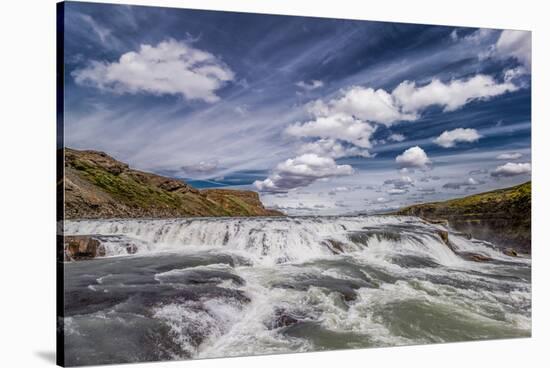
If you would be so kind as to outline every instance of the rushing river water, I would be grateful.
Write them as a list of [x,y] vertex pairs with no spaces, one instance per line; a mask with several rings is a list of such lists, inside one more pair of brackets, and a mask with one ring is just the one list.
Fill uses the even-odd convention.
[[[425,223],[414,217],[360,216],[354,217],[227,218],[151,220],[93,220],[65,222],[65,234],[97,235],[106,247],[106,258],[65,263],[65,356],[67,365],[216,357],[432,343],[531,336],[531,259],[507,256],[490,244],[449,232],[449,245],[439,236],[444,226]],[[137,246],[137,254],[129,255],[126,250],[128,243]],[[485,262],[472,262],[472,254],[484,256]]]

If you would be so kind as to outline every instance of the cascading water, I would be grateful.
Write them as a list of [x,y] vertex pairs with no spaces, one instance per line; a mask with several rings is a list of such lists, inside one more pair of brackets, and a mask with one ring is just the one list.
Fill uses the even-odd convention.
[[[90,364],[305,351],[530,336],[531,326],[530,258],[506,256],[491,244],[449,232],[447,243],[441,235],[446,229],[440,225],[429,224],[413,217],[375,216],[351,217],[226,218],[109,220],[66,221],[63,228],[66,235],[90,235],[99,238],[106,250],[105,258],[65,263],[65,333],[70,335],[66,348],[67,363]],[[106,333],[119,338],[125,345],[123,349],[105,344]],[[132,244],[135,254],[127,254],[127,244]]]

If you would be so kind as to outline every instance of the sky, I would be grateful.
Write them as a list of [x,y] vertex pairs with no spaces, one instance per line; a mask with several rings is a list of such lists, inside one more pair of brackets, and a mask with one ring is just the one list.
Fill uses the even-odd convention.
[[258,190],[265,205],[292,215],[328,215],[383,212],[415,203],[436,201],[518,184],[531,179],[531,33],[527,31],[501,30],[365,21],[70,2],[65,3],[64,26],[64,141],[68,148],[101,150],[136,169],[183,179],[198,188],[233,188]]

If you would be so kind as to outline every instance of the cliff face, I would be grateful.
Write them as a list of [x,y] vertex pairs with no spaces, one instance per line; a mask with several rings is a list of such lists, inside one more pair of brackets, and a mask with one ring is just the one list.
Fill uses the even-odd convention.
[[450,226],[456,230],[470,234],[479,239],[490,241],[498,246],[513,248],[525,253],[531,253],[531,181],[517,186],[488,192],[448,201],[415,205],[398,210],[396,214],[417,216],[432,221],[447,220]]
[[195,216],[281,216],[281,212],[264,208],[257,192],[236,190],[198,190],[180,180],[131,169],[128,165],[118,161],[102,152],[92,151],[81,151],[65,148],[65,158],[64,195],[65,217],[69,219],[100,218],[178,217]]

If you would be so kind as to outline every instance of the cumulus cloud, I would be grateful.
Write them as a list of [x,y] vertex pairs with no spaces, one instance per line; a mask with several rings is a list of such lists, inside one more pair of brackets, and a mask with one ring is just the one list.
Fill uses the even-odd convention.
[[316,141],[303,144],[298,151],[299,154],[312,153],[322,156],[329,157],[336,159],[346,157],[363,157],[367,158],[372,156],[369,151],[355,146],[345,145],[333,139],[320,139]]
[[296,82],[296,86],[307,91],[308,91],[323,87],[324,85],[324,83],[320,80],[311,80],[309,83],[304,81],[301,81],[297,83]]
[[359,119],[366,121],[374,122],[388,126],[397,121],[415,120],[417,118],[416,114],[404,114],[400,112],[399,108],[395,103],[393,96],[384,90],[380,89],[367,88],[358,86],[354,86],[350,88],[342,90],[340,97],[325,102],[321,100],[317,100],[307,105],[309,111],[313,116],[324,117],[339,114],[353,116]]
[[207,52],[194,48],[186,43],[171,39],[154,46],[142,44],[137,52],[133,51],[123,54],[118,61],[112,62],[92,61],[86,68],[75,70],[72,74],[77,84],[93,86],[103,90],[107,90],[117,93],[127,93],[131,94],[146,93],[157,95],[180,95],[190,100],[201,100],[211,103],[220,99],[215,92],[227,82],[233,80],[234,74],[231,69],[215,56]]
[[480,139],[481,135],[477,131],[476,129],[467,128],[467,129],[462,128],[458,128],[451,131],[444,131],[439,137],[434,140],[435,143],[442,147],[449,148],[455,146],[457,142],[474,142]]
[[404,112],[415,113],[428,107],[435,105],[443,107],[443,111],[453,111],[474,100],[483,100],[517,90],[519,87],[510,82],[499,83],[490,76],[484,75],[477,75],[468,79],[460,80],[452,80],[445,84],[438,79],[434,79],[426,85],[417,87],[415,82],[404,81],[391,93]]
[[376,129],[373,125],[358,119],[353,116],[339,113],[332,115],[318,118],[314,120],[303,123],[296,123],[286,128],[285,132],[293,136],[300,137],[314,137],[330,139],[337,139],[351,143],[359,147],[368,148],[372,146],[370,139]]
[[[423,86],[417,86],[415,82],[405,81],[400,84],[391,92],[381,89],[358,86],[342,89],[337,97],[327,100],[319,99],[306,104],[307,112],[312,116],[311,120],[293,123],[285,129],[285,133],[298,138],[315,139],[315,141],[304,143],[298,150],[299,155],[314,155],[332,160],[344,157],[355,156],[367,157],[371,156],[368,150],[373,147],[372,136],[380,125],[388,127],[399,121],[413,121],[419,118],[424,109],[433,105],[440,106],[446,111],[454,110],[476,99],[487,99],[519,88],[511,82],[499,84],[491,76],[478,75],[468,79],[455,80],[445,83],[435,79]],[[424,169],[431,163],[425,152],[419,147],[412,147],[395,158],[404,174],[409,169],[419,168]],[[263,189],[272,188],[279,190],[291,188],[292,182],[301,187],[316,180],[287,180],[283,170],[276,168],[271,176],[256,186]],[[458,141],[471,141],[471,131],[466,129],[460,134],[460,130],[443,134],[451,134],[450,145]],[[389,141],[401,142],[406,138],[400,134],[392,134],[388,137]],[[306,89],[315,85],[313,80],[310,85],[300,81],[297,85]]]
[[491,171],[491,176],[496,177],[508,177],[526,174],[531,174],[531,163],[511,163],[509,162],[504,165],[498,166],[492,173]]
[[505,58],[514,58],[524,66],[527,70],[531,71],[531,51],[532,47],[531,40],[531,32],[527,31],[507,30],[503,30],[495,46],[495,52],[498,57]]
[[395,134],[391,134],[388,138],[389,141],[397,142],[401,142],[405,140],[406,139],[404,135],[403,134],[399,134],[393,133]]
[[303,187],[308,185],[319,179],[341,176],[351,175],[354,171],[350,165],[338,165],[332,158],[326,157],[322,157],[316,154],[309,153],[301,155],[295,158],[289,159],[277,165],[269,177],[262,181],[255,181],[254,184],[257,189],[261,191],[284,191],[299,187]]
[[384,184],[387,185],[392,185],[396,189],[403,189],[414,185],[414,183],[412,179],[408,176],[402,176],[401,178],[384,180]]
[[418,146],[414,146],[406,150],[401,154],[397,156],[395,160],[398,165],[402,168],[416,168],[425,169],[431,162],[428,157],[424,150]]
[[511,82],[499,83],[490,76],[486,75],[477,75],[468,79],[454,80],[445,83],[437,79],[432,79],[427,85],[417,86],[415,82],[403,81],[391,92],[381,89],[375,89],[366,87],[356,86],[341,90],[339,96],[328,101],[316,100],[307,105],[308,112],[316,117],[328,117],[334,115],[343,115],[352,116],[361,120],[389,126],[399,121],[412,121],[418,119],[422,110],[431,106],[441,106],[446,111],[455,110],[474,100],[491,98],[520,88]]
[[483,184],[484,182],[476,180],[475,179],[470,177],[468,180],[456,182],[450,182],[443,185],[443,188],[450,189],[455,189],[457,190],[465,186],[467,187],[475,185]]
[[501,160],[515,160],[521,158],[523,155],[521,153],[517,152],[511,152],[507,153],[499,154],[496,158],[496,159]]

